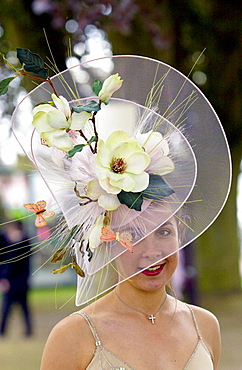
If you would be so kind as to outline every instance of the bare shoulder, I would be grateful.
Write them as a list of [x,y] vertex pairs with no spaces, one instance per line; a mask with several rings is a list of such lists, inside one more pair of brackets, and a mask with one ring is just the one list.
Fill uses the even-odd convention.
[[199,330],[204,342],[208,348],[213,358],[215,369],[217,368],[219,360],[221,348],[220,328],[218,320],[214,314],[207,310],[203,308],[196,306],[190,305],[195,315]]
[[190,305],[195,315],[200,331],[205,334],[207,333],[209,334],[214,331],[216,335],[220,332],[218,319],[217,318],[214,314],[207,310],[198,306]]
[[85,369],[91,360],[95,345],[93,338],[86,320],[80,314],[73,314],[60,321],[52,330],[46,343],[42,359],[41,370],[53,370],[57,369],[60,370],[70,368],[70,363],[72,369]]

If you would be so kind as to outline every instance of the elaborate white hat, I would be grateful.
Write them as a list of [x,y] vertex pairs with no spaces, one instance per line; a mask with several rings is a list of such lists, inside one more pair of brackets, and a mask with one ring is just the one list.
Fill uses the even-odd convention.
[[[66,222],[66,227],[61,229],[63,236],[61,250],[54,257],[60,260],[69,248],[73,256],[73,264],[78,273],[76,305],[82,305],[99,296],[117,284],[141,272],[142,268],[132,265],[127,272],[117,270],[117,259],[125,254],[127,261],[140,253],[141,241],[165,224],[172,218],[176,219],[180,235],[175,250],[167,248],[161,252],[158,243],[156,257],[144,266],[143,270],[162,263],[169,255],[191,243],[213,223],[225,204],[231,184],[231,163],[228,145],[221,123],[211,105],[197,86],[181,73],[165,63],[145,57],[129,55],[120,55],[96,59],[78,65],[61,72],[37,87],[28,94],[35,106],[33,120],[19,122],[18,115],[26,97],[19,104],[13,114],[13,130],[19,142],[42,176],[60,208]],[[51,99],[55,104],[49,105]]]

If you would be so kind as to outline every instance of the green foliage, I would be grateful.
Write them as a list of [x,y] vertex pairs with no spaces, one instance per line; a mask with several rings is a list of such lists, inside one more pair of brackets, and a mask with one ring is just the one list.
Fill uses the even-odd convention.
[[66,248],[62,248],[58,250],[54,253],[50,262],[53,263],[60,261],[65,257],[67,252],[68,252],[68,248],[64,247]]
[[98,95],[102,88],[103,84],[103,82],[102,82],[97,79],[96,80],[95,78],[94,83],[92,87],[93,92],[98,96]]
[[85,277],[85,273],[84,272],[77,263],[73,263],[72,266],[72,267],[78,275],[82,277],[83,278]]
[[17,56],[21,63],[24,67],[25,71],[30,72],[32,72],[44,78],[45,80],[48,76],[48,69],[44,67],[44,63],[41,57],[37,54],[31,52],[27,49],[17,48]]
[[79,105],[76,107],[72,107],[73,111],[77,113],[79,113],[83,111],[90,113],[99,111],[101,109],[100,104],[93,100],[92,100],[86,105]]
[[6,59],[4,54],[2,53],[0,53],[0,55],[3,59],[4,63],[7,65],[9,65],[9,63],[7,59]]
[[149,177],[149,185],[144,191],[136,193],[132,192],[126,192],[122,190],[117,196],[121,204],[125,204],[127,206],[131,209],[134,209],[141,212],[141,208],[144,198],[154,200],[161,200],[161,199],[169,196],[174,193],[174,190],[168,187],[164,180],[158,175],[150,174]]
[[8,87],[11,82],[15,77],[10,77],[5,79],[1,81],[0,82],[0,95],[5,95],[3,94],[7,93],[8,89]]
[[76,153],[81,152],[85,146],[94,142],[97,141],[97,137],[93,136],[92,136],[90,140],[86,143],[88,144],[79,144],[74,146],[68,153],[68,158],[69,158],[73,157]]
[[126,192],[122,190],[117,196],[121,204],[125,204],[127,206],[131,209],[135,209],[137,211],[141,211],[141,207],[143,202],[143,198],[141,194],[141,193]]
[[96,136],[92,136],[90,140],[87,142],[90,144],[97,141],[98,140]]
[[142,195],[147,199],[159,200],[165,197],[167,197],[174,193],[174,190],[168,187],[168,186],[163,179],[159,175],[151,174],[150,173],[149,180],[149,184],[147,188],[142,192]]
[[76,153],[81,152],[86,145],[87,144],[78,144],[80,145],[75,145],[68,153],[68,158],[69,158],[73,157]]

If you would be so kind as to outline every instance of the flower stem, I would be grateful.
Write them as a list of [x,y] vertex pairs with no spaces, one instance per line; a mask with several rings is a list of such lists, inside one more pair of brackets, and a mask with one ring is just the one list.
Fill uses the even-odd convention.
[[21,76],[22,75],[26,77],[31,78],[33,80],[35,80],[43,82],[48,82],[52,89],[54,93],[57,97],[59,97],[57,92],[55,88],[53,83],[49,77],[46,79],[44,79],[40,77],[31,76],[27,74],[23,69],[21,72]]
[[[94,153],[97,153],[98,136],[98,131],[97,133],[96,126],[95,117],[98,112],[96,111],[93,113],[92,120],[94,130],[94,134],[96,138],[94,150]],[[99,100],[99,106],[101,106],[101,100]]]
[[59,96],[55,88],[53,83],[49,77],[48,77],[46,81],[49,83],[53,91],[58,98]]
[[84,134],[82,130],[79,130],[80,136],[82,136],[87,143],[92,153],[95,154],[95,152],[90,143],[89,142],[89,141],[85,135]]

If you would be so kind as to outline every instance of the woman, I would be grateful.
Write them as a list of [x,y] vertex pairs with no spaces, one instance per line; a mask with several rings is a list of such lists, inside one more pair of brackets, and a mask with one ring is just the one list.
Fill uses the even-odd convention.
[[[62,321],[53,329],[44,351],[41,369],[197,369],[217,369],[220,350],[219,327],[216,318],[210,313],[200,308],[188,306],[166,293],[166,288],[177,266],[179,250],[192,242],[211,225],[222,209],[228,195],[231,178],[231,166],[229,150],[222,127],[211,105],[195,85],[179,72],[164,63],[143,57],[131,56],[113,56],[83,63],[48,80],[30,93],[33,100],[38,102],[40,91],[44,92],[42,102],[34,108],[32,124],[35,128],[31,136],[30,144],[19,139],[51,191],[64,216],[66,227],[57,227],[61,234],[61,248],[53,254],[52,263],[63,260],[68,251],[72,256],[72,262],[55,269],[53,273],[62,273],[71,265],[78,274],[76,303],[86,307]],[[68,85],[69,91],[79,91],[85,99],[77,98],[69,103],[64,97],[58,94],[58,77],[64,85],[71,78],[75,80],[72,88]],[[108,74],[112,71],[119,72],[110,76],[103,82],[95,79],[92,88],[97,97],[92,97],[86,85],[79,84],[82,67],[89,77]],[[45,204],[39,203],[25,206],[37,214],[37,226],[42,226],[44,219],[54,214],[45,211]],[[21,107],[21,102],[13,116],[13,128]],[[53,88],[52,104],[45,104],[50,96],[49,87]],[[119,90],[119,96],[113,99],[112,94]],[[22,129],[26,131],[26,120]]]
[[[121,369],[207,369],[217,369],[220,352],[220,337],[218,321],[211,313],[201,308],[189,306],[167,294],[165,287],[169,282],[177,266],[178,260],[178,251],[163,260],[158,269],[153,266],[119,285],[110,293],[82,310],[89,318],[76,313],[61,321],[53,330],[47,342],[43,355],[41,369]],[[143,269],[145,265],[149,266],[157,257],[157,253],[162,253],[162,245],[171,250],[177,247],[178,237],[177,221],[173,218],[139,243],[142,245],[139,255],[134,253],[130,256],[125,254],[118,258],[117,264],[123,274],[125,268],[131,264]],[[94,326],[89,327],[86,320],[92,320]],[[151,325],[149,320],[154,320],[155,324]],[[97,334],[101,343],[97,343]],[[96,332],[92,333],[93,327]]]

